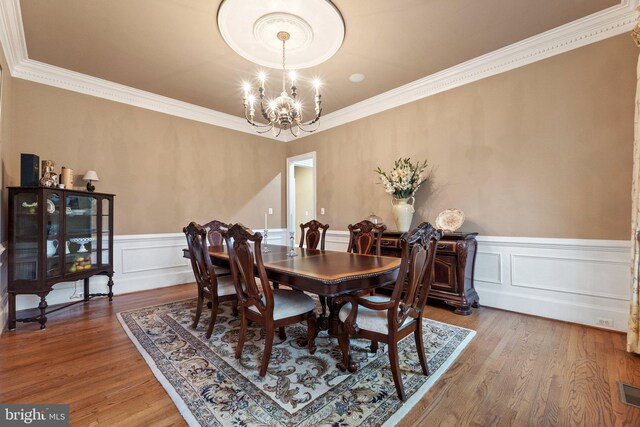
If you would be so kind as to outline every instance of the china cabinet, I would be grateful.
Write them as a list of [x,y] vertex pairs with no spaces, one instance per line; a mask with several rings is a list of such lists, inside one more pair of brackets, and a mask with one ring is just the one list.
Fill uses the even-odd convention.
[[[39,322],[41,330],[46,327],[47,314],[78,302],[84,302],[98,296],[106,296],[112,301],[113,271],[113,209],[114,195],[45,187],[10,187],[8,201],[9,220],[8,225],[9,240],[8,257],[9,329],[14,329],[17,322]],[[73,282],[84,279],[84,298],[47,312],[46,296],[58,282]],[[39,315],[32,317],[16,318],[16,295],[31,294],[40,296]],[[108,276],[108,293],[89,293],[89,278],[96,275]]]

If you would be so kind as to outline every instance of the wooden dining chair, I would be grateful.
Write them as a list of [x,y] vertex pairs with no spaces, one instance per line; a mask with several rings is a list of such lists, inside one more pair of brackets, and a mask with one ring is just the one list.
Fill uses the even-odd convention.
[[[207,241],[210,246],[222,246],[224,243],[224,238],[222,233],[229,229],[229,224],[227,224],[218,220],[213,220],[202,226],[205,230],[207,234]],[[213,266],[217,276],[223,276],[230,275],[230,269],[217,266]]]
[[[263,325],[265,332],[265,347],[259,374],[262,378],[266,374],[271,354],[275,330],[280,328],[280,336],[284,337],[284,327],[304,321],[308,322],[307,343],[311,355],[316,349],[314,342],[317,326],[314,301],[311,297],[300,291],[285,289],[271,289],[263,262],[261,248],[262,234],[253,232],[241,224],[234,224],[224,234],[229,253],[231,273],[238,297],[241,319],[241,327],[235,354],[236,359],[241,357],[246,335],[249,320]],[[249,241],[254,243],[253,251]]]
[[207,234],[207,238],[209,245],[214,246],[223,246],[224,242],[223,232],[227,231],[230,225],[225,223],[218,220],[213,220],[201,226],[206,230]]
[[363,220],[363,221],[353,224],[348,225],[350,239],[349,240],[347,252],[350,252],[360,254],[368,254],[381,255],[381,238],[382,234],[386,229],[386,225],[382,224],[375,224],[368,220]]
[[303,248],[306,243],[306,249],[317,249],[319,243],[321,250],[325,250],[325,241],[326,233],[329,228],[329,224],[324,224],[314,219],[304,224],[300,224],[300,228],[301,230],[299,247]]
[[344,304],[339,310],[339,318],[346,333],[338,337],[343,353],[343,364],[351,371],[356,366],[346,366],[350,363],[349,350],[349,337],[370,339],[387,344],[392,374],[398,396],[402,401],[406,400],[398,361],[398,343],[410,334],[414,334],[419,359],[424,375],[430,375],[424,349],[422,320],[424,308],[433,279],[435,256],[438,242],[442,236],[442,231],[434,229],[430,223],[423,223],[400,238],[402,257],[399,273],[390,297],[349,295],[336,298],[336,304]]
[[202,312],[203,304],[205,297],[211,304],[211,316],[209,326],[205,337],[210,338],[214,327],[218,311],[219,303],[226,301],[233,301],[233,306],[232,310],[234,315],[238,315],[236,292],[232,277],[230,275],[219,278],[216,274],[208,252],[207,237],[207,232],[202,226],[192,221],[188,226],[183,228],[183,231],[186,236],[191,263],[198,289],[198,297],[195,316],[192,327],[196,329]]
[[[348,225],[350,239],[347,248],[347,252],[362,254],[373,254],[379,256],[381,255],[381,237],[383,232],[386,231],[386,225],[382,224],[375,224],[368,220],[363,220],[355,224]],[[375,353],[378,349],[378,341],[372,340],[370,348],[371,352]],[[376,293],[374,289],[362,292],[363,295],[368,294],[372,296]]]

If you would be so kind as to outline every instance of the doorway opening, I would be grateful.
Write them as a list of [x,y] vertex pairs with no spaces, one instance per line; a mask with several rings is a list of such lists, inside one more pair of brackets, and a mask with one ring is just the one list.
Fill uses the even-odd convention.
[[300,233],[299,225],[316,218],[316,152],[308,153],[288,158],[287,161],[287,228],[289,232],[293,231],[295,234],[295,244],[299,243]]

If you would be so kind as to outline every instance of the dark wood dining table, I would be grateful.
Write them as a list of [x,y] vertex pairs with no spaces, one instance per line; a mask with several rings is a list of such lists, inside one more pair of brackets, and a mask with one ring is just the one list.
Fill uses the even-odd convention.
[[[268,277],[271,281],[327,298],[327,305],[329,309],[329,317],[322,315],[318,318],[319,330],[327,330],[332,338],[344,333],[338,318],[339,307],[335,304],[335,298],[348,293],[373,289],[394,282],[399,272],[400,259],[395,257],[364,255],[336,251],[307,249],[295,247],[296,257],[288,257],[289,247],[268,244],[270,252],[262,253],[263,262]],[[229,257],[225,246],[209,246],[209,251],[213,265],[229,268]],[[351,362],[346,367],[339,363],[339,367],[354,370]],[[184,249],[184,257],[189,258],[188,250]]]

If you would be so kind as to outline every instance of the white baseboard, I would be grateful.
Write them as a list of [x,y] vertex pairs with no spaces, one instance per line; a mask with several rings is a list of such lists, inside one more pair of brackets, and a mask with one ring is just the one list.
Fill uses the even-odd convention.
[[[630,291],[630,241],[478,236],[478,251],[474,281],[481,305],[571,322],[621,331],[626,331],[629,311]],[[328,230],[326,238],[326,248],[333,250],[346,250],[348,243],[348,231]],[[600,324],[599,319],[610,320],[612,325]]]
[[[582,324],[602,327],[626,332],[629,309],[629,287],[630,243],[626,241],[479,236],[475,276],[475,287],[480,297],[481,305]],[[190,282],[194,280],[190,265],[181,255],[186,242],[182,233],[115,236],[114,241],[114,291],[115,295]],[[348,231],[328,230],[326,241],[326,249],[345,251],[348,243]],[[49,304],[68,302],[73,293],[74,283],[62,283],[55,286],[47,299]],[[0,295],[0,324],[3,328],[6,321],[6,263],[0,260],[0,289],[5,289]],[[286,229],[271,229],[268,241],[272,244],[287,244]],[[38,298],[31,296],[17,296],[17,310],[37,306]],[[106,291],[106,277],[91,278],[92,292]],[[599,319],[610,320],[610,325],[599,323]],[[77,290],[82,291],[82,282],[76,282]]]

